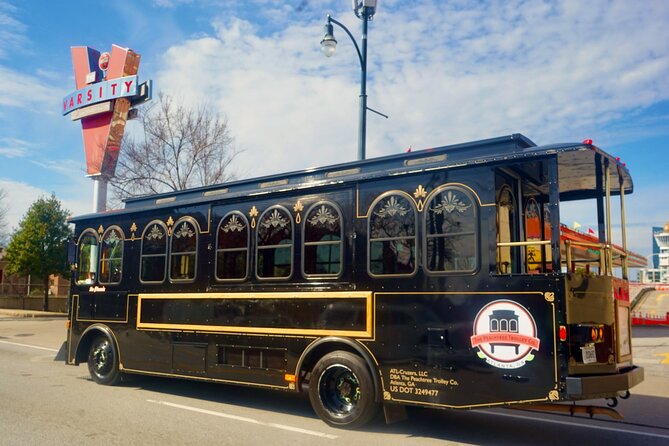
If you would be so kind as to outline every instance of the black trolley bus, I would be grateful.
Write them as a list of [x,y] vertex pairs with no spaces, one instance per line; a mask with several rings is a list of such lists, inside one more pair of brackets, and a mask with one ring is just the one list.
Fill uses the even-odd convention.
[[[629,258],[625,238],[624,197],[634,189],[628,168],[590,142],[538,146],[519,134],[326,167],[128,200],[122,210],[75,217],[73,273],[68,319],[67,364],[87,363],[94,382],[116,384],[123,374],[147,374],[307,392],[315,412],[330,426],[361,427],[383,408],[388,420],[409,404],[445,409],[512,405],[549,409],[559,402],[628,396],[630,388],[643,380],[643,369],[633,365],[627,273]],[[592,241],[570,236],[560,224],[560,203],[584,199],[599,223]],[[613,196],[620,196],[622,247],[611,243]]]

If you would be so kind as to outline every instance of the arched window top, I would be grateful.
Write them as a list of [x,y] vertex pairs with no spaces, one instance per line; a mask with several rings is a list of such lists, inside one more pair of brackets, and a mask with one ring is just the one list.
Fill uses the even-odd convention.
[[478,207],[476,201],[466,189],[456,186],[445,186],[436,190],[432,194],[426,206],[428,220],[433,219],[440,224],[428,226],[427,231],[428,234],[442,234],[468,232],[476,231],[477,227],[476,215]]
[[95,244],[99,244],[98,243],[99,240],[97,232],[93,229],[91,228],[87,228],[81,232],[78,239],[77,244],[81,244],[84,240],[88,240],[90,238],[94,238],[95,240]]
[[142,234],[142,254],[152,254],[163,253],[166,251],[167,243],[167,228],[161,220],[153,220],[146,225]]
[[306,214],[305,224],[305,242],[310,243],[329,240],[340,240],[342,236],[341,213],[338,207],[333,203],[325,201],[316,203],[309,208]]
[[372,205],[372,209],[370,217],[370,232],[369,237],[373,239],[391,237],[413,237],[416,233],[416,220],[417,216],[413,200],[403,194],[393,193],[389,193],[377,198]]
[[183,217],[176,222],[172,230],[171,248],[172,252],[192,252],[196,251],[198,235],[197,223],[191,217]]
[[249,227],[248,222],[244,214],[238,211],[232,211],[224,216],[219,223],[217,242],[217,249],[223,249],[246,248],[248,244]]
[[500,188],[497,199],[497,203],[498,207],[505,208],[509,210],[509,212],[514,212],[516,199],[512,189],[508,184],[505,184]]
[[293,232],[293,220],[289,211],[283,207],[278,205],[269,208],[260,216],[257,230],[259,246],[270,246],[288,244],[292,244]]
[[106,229],[102,237],[102,242],[108,244],[117,245],[119,241],[124,241],[124,235],[122,229],[115,225]]

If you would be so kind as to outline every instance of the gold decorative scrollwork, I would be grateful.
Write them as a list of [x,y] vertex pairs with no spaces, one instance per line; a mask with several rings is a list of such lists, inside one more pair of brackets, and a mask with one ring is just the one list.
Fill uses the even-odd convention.
[[549,302],[554,302],[555,298],[555,293],[553,292],[545,292],[544,295],[546,301]]
[[169,216],[167,221],[166,222],[168,229],[167,228],[168,234],[168,236],[171,236],[172,232],[172,226],[174,225],[174,221],[172,217],[170,216]]
[[548,395],[549,400],[552,401],[557,401],[559,398],[559,394],[557,390],[551,390]]
[[391,396],[390,392],[386,391],[384,391],[383,394],[383,399],[386,400],[391,400]]
[[130,228],[131,234],[131,240],[134,241],[135,239],[135,233],[137,230],[137,226],[135,222],[133,222]]
[[255,217],[257,217],[259,212],[258,211],[256,207],[257,206],[253,206],[250,211],[249,214],[252,220],[251,221],[251,228],[255,228],[256,226],[256,222]]
[[417,209],[420,213],[423,210],[424,206],[424,199],[427,195],[427,191],[424,189],[422,185],[419,185],[414,193],[414,197],[417,201]]
[[301,217],[300,213],[303,211],[304,207],[301,201],[302,200],[298,200],[294,206],[293,209],[296,214],[296,218],[295,220],[297,224],[301,224]]

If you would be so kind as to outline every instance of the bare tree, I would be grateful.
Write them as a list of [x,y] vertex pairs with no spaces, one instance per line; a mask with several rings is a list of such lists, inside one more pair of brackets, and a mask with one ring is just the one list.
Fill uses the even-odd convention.
[[109,181],[115,197],[120,199],[149,194],[180,190],[192,187],[221,183],[234,178],[229,168],[231,163],[238,154],[226,120],[213,112],[210,106],[202,104],[192,108],[177,103],[168,95],[160,95],[158,101],[140,111],[139,118],[143,132],[140,138],[125,137],[117,165],[116,176]]

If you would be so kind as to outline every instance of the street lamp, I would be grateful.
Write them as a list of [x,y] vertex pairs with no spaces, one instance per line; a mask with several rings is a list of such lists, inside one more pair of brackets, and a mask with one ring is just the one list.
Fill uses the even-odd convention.
[[321,49],[326,57],[331,57],[335,52],[337,42],[333,33],[333,23],[337,25],[345,31],[350,38],[354,45],[358,55],[361,68],[360,95],[359,129],[358,138],[358,159],[361,160],[365,159],[366,144],[366,113],[367,109],[366,80],[367,50],[367,37],[368,21],[372,21],[377,5],[377,0],[353,0],[353,9],[356,16],[362,20],[362,33],[361,50],[351,32],[341,23],[334,19],[329,14],[327,17],[327,22],[324,28],[325,34],[321,42]]

